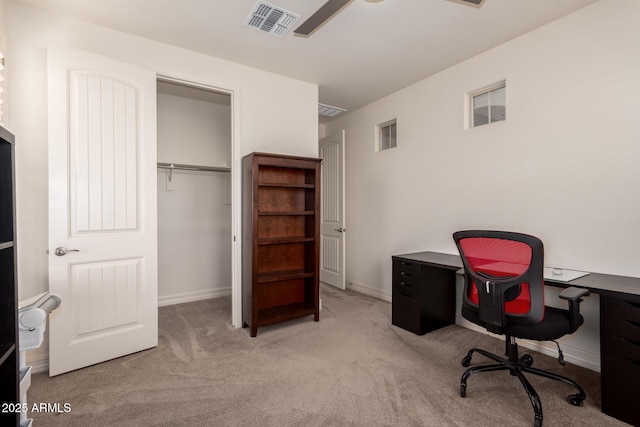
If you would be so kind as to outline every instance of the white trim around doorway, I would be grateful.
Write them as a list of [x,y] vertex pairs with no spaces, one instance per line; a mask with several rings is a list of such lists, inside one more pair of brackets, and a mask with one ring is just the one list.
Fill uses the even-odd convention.
[[237,328],[242,327],[242,294],[241,279],[242,275],[241,220],[241,174],[242,160],[240,144],[239,91],[237,87],[196,77],[183,75],[174,72],[161,70],[155,67],[157,80],[169,82],[206,90],[228,94],[231,98],[231,119],[232,123],[231,136],[231,187],[232,233],[231,240],[232,260],[231,283],[232,309],[232,325]]

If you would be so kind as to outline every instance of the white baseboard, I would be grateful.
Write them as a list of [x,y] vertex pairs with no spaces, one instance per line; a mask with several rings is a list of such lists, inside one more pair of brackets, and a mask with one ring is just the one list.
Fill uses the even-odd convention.
[[177,304],[202,300],[216,298],[231,295],[231,287],[226,287],[222,288],[212,289],[201,291],[196,291],[176,294],[161,296],[158,299],[158,306],[160,307]]
[[347,288],[382,300],[389,302],[393,301],[392,300],[391,294],[386,292],[380,291],[380,290],[367,285],[355,283],[347,280]]

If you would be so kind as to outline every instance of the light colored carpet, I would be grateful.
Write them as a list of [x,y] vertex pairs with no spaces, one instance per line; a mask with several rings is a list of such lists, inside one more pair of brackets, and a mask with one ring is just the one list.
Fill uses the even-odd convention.
[[[466,399],[459,396],[459,381],[464,369],[459,362],[469,348],[475,346],[497,353],[504,349],[503,341],[454,325],[422,336],[418,336],[391,325],[391,304],[354,292],[323,288],[321,294],[323,305],[319,323],[309,317],[259,329],[257,338],[250,338],[247,329],[234,329],[230,323],[230,297],[159,308],[160,337],[156,348],[52,378],[44,374],[34,375],[28,398],[29,402],[70,403],[72,412],[59,414],[41,413],[30,414],[37,426],[370,426],[529,426],[533,424],[533,409],[519,381],[506,372],[484,373],[469,378]],[[560,366],[555,359],[534,353],[534,366],[574,378],[585,388],[588,397],[583,407],[573,407],[565,401],[566,394],[575,393],[569,385],[529,375],[542,400],[545,426],[608,426],[625,425],[600,412],[599,374],[576,366]],[[475,355],[471,366],[490,362],[479,355]]]

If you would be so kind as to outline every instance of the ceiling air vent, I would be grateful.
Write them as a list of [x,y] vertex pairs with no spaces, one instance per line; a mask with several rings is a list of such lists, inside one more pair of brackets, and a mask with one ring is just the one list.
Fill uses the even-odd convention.
[[327,105],[318,103],[318,111],[319,115],[327,117],[334,117],[346,111],[345,109],[340,108]]
[[449,0],[451,1],[479,8],[480,7],[482,6],[485,0]]
[[247,19],[245,23],[246,26],[268,33],[277,37],[282,38],[300,17],[300,16],[276,6],[260,0],[256,3]]

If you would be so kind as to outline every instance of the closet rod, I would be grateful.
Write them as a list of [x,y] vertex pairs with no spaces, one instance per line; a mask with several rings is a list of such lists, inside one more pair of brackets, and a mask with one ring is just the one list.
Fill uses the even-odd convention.
[[158,162],[157,167],[162,169],[177,170],[205,171],[230,172],[232,168],[228,167],[219,167],[203,166],[182,164],[166,163],[162,163]]

